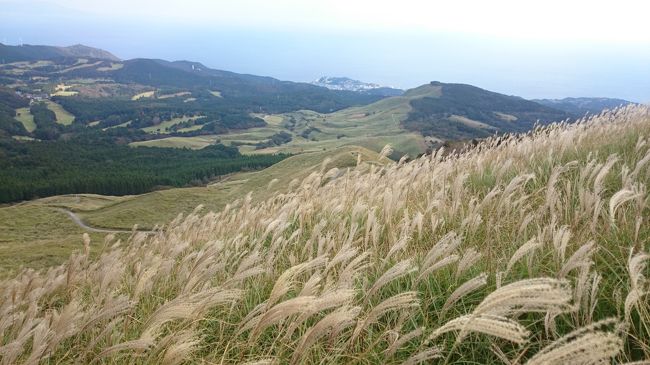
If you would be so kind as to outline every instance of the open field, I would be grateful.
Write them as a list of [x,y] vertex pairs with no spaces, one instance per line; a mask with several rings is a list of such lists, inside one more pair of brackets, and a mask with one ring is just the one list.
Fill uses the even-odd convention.
[[74,96],[80,93],[76,91],[57,91],[53,93],[52,92],[51,96],[65,96],[63,97],[70,96]]
[[16,110],[16,120],[17,120],[22,123],[25,128],[28,132],[33,132],[36,128],[37,127],[34,121],[33,115],[31,114],[29,106],[24,108],[20,108]]
[[160,99],[166,99],[170,98],[186,96],[191,95],[191,92],[187,91],[182,91],[184,92],[180,92],[171,94],[158,95],[157,98]]
[[110,66],[105,66],[99,67],[98,66],[97,71],[103,72],[112,71],[118,70],[124,67],[124,65],[123,63],[119,63],[111,62]]
[[[20,270],[21,266],[37,269],[45,268],[60,264],[69,256],[72,251],[82,249],[83,245],[81,237],[84,231],[72,222],[66,214],[49,207],[39,204],[27,204],[8,207],[0,207],[0,277],[4,277]],[[94,240],[101,241],[106,234],[90,233]]]
[[57,84],[55,87],[54,93],[50,94],[52,96],[73,96],[79,94],[79,92],[70,90],[73,87],[77,85],[67,85],[63,83],[64,84]]
[[13,139],[20,141],[38,141],[40,140],[32,137],[26,136],[12,136]]
[[179,148],[183,148],[200,149],[214,143],[219,137],[215,135],[200,135],[202,136],[188,137],[170,137],[146,141],[134,142],[129,145],[135,147],[141,146],[152,147]]
[[65,73],[70,72],[76,70],[87,68],[91,68],[97,66],[103,62],[104,61],[97,61],[89,64],[87,59],[79,59],[78,63],[70,67],[63,69],[59,71],[56,71],[56,73]]
[[[87,239],[83,250],[59,267],[39,272],[27,271],[10,281],[0,282],[0,308],[4,308],[4,318],[20,318],[6,323],[3,358],[5,362],[91,363],[330,364],[508,364],[545,365],[576,364],[646,364],[650,356],[650,199],[646,191],[650,180],[650,108],[628,107],[571,125],[553,125],[525,135],[482,141],[479,147],[458,154],[425,156],[410,162],[380,164],[354,163],[349,171],[313,166],[301,182],[286,184],[286,166],[276,165],[277,183],[247,175],[241,184],[281,186],[257,197],[242,198],[216,212],[200,211],[175,219],[154,235],[137,234],[123,242],[110,237],[105,244]],[[340,150],[343,161],[355,156]],[[98,211],[130,202],[125,200]]]
[[150,98],[154,97],[155,91],[147,91],[135,95],[130,99],[135,101],[142,98]]
[[171,133],[166,129],[177,124],[198,119],[204,116],[185,116],[183,117],[173,118],[168,121],[164,121],[157,125],[144,128],[141,129],[147,133],[162,134],[166,134]]
[[47,107],[56,114],[57,123],[64,125],[71,125],[74,120],[75,116],[65,110],[62,106],[57,103],[50,101],[46,101]]

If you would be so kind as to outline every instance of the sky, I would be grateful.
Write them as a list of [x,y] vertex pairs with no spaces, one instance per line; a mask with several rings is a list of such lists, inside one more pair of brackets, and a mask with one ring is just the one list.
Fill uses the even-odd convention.
[[212,68],[269,76],[292,81],[310,81],[324,75],[343,76],[403,88],[410,88],[432,81],[468,83],[498,92],[530,98],[553,98],[585,96],[615,97],[642,102],[650,101],[650,2],[637,0],[600,1],[566,0],[417,1],[349,0],[110,0],[0,0],[0,42],[8,44],[88,45],[105,49],[124,59],[140,57],[198,61]]

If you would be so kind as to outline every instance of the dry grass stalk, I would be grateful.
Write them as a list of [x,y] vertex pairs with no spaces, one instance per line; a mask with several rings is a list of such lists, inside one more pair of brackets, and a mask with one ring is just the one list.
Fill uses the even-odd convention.
[[360,307],[342,307],[325,316],[311,328],[307,330],[300,340],[294,351],[291,361],[292,364],[298,363],[299,359],[304,357],[309,349],[317,340],[331,332],[340,332],[347,327],[353,325],[361,309]]
[[568,282],[566,281],[549,278],[535,278],[522,280],[503,286],[491,293],[475,308],[474,313],[478,315],[484,314],[505,315],[516,313],[558,311],[563,312],[572,310],[575,308],[571,305],[572,293]]
[[359,321],[352,336],[351,341],[354,341],[361,333],[365,329],[370,325],[378,321],[380,317],[391,311],[405,310],[411,307],[415,307],[419,304],[416,292],[402,292],[391,297],[383,301],[376,306],[372,308],[365,318],[365,319]]
[[420,327],[414,330],[403,335],[398,337],[395,341],[393,341],[390,345],[385,351],[386,358],[392,357],[398,349],[399,349],[407,343],[416,338],[420,337],[424,332],[424,328]]
[[623,341],[619,335],[614,333],[601,331],[599,329],[615,323],[615,320],[607,319],[569,333],[541,350],[526,362],[526,365],[566,364],[570,363],[577,364],[599,364],[611,361],[611,359],[621,352],[623,345]]
[[530,333],[525,327],[511,319],[501,316],[487,314],[477,315],[470,314],[456,318],[448,322],[431,333],[427,340],[432,340],[447,332],[453,331],[460,332],[456,340],[457,343],[461,342],[468,332],[477,332],[504,339],[515,343],[522,344],[528,341]]
[[401,364],[404,365],[415,365],[423,363],[427,363],[434,359],[442,357],[442,350],[436,346],[431,348],[427,349],[413,355]]
[[[396,360],[397,353],[412,363],[432,361],[440,350],[407,346],[422,337],[421,326],[439,321],[440,314],[428,310],[434,303],[445,302],[443,315],[449,315],[461,300],[485,285],[481,276],[462,284],[447,298],[438,297],[474,266],[497,278],[497,288],[466,315],[449,319],[431,335],[441,342],[443,333],[456,332],[456,343],[448,354],[451,361],[462,344],[464,360],[479,362],[504,340],[539,348],[549,345],[541,332],[527,336],[527,330],[541,331],[540,316],[519,316],[527,311],[541,314],[549,337],[556,336],[561,323],[576,327],[593,322],[599,308],[620,307],[619,320],[627,319],[626,336],[621,339],[598,325],[588,327],[541,350],[530,362],[607,363],[615,353],[627,361],[650,356],[647,257],[648,185],[650,181],[650,108],[631,106],[575,122],[544,126],[523,135],[489,138],[474,148],[448,153],[440,150],[412,161],[389,162],[386,148],[381,162],[358,163],[356,168],[344,172],[326,161],[301,182],[295,179],[288,190],[254,203],[252,193],[216,212],[184,214],[149,236],[135,231],[123,242],[107,236],[98,258],[90,258],[91,243],[85,236],[82,254],[72,254],[66,264],[45,271],[27,270],[0,282],[0,364],[89,362],[198,363],[221,358],[221,363],[241,363],[251,359],[263,363],[313,362],[317,350],[322,362]],[[421,267],[415,288],[405,278],[416,264]],[[487,334],[487,340],[458,342],[471,333]],[[503,362],[518,363],[527,351],[523,350],[512,359],[496,353]],[[395,295],[370,308],[388,287]],[[627,261],[628,281],[610,272],[623,272]],[[528,272],[516,268],[525,259]],[[527,242],[514,249],[509,242]],[[416,329],[399,336],[403,328]]]
[[417,271],[417,267],[414,266],[411,259],[408,259],[397,263],[392,267],[381,275],[375,282],[371,288],[366,292],[366,301],[376,293],[384,286],[392,281],[416,271]]
[[443,317],[448,310],[459,300],[470,293],[483,287],[487,284],[487,273],[482,273],[474,278],[467,281],[460,286],[448,297],[443,306],[440,312],[439,317]]

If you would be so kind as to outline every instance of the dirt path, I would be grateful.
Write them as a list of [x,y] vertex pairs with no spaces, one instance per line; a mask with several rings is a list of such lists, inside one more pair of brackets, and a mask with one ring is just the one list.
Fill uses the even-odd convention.
[[[131,233],[133,230],[121,229],[112,229],[100,228],[92,227],[83,222],[83,220],[75,213],[69,210],[61,208],[55,208],[55,209],[68,215],[73,221],[77,225],[83,229],[91,232],[106,233]],[[142,230],[138,232],[150,233],[154,233],[154,231]]]

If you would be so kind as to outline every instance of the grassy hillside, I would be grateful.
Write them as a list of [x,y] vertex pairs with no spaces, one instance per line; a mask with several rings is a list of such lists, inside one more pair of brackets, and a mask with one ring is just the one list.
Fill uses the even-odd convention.
[[117,57],[106,51],[99,49],[81,45],[77,45],[65,47],[48,46],[40,45],[23,45],[15,46],[5,45],[0,43],[0,60],[4,63],[8,63],[24,61],[32,61],[56,59],[69,58],[86,57],[96,59],[102,59],[116,61],[120,61]]
[[[23,268],[40,269],[59,265],[64,262],[71,252],[79,248],[82,243],[81,235],[86,231],[79,227],[65,214],[42,202],[31,204],[17,205],[9,207],[0,207],[0,278],[17,273]],[[106,234],[90,232],[91,237],[95,240],[101,240]]]
[[619,107],[628,105],[633,103],[626,100],[612,98],[594,97],[581,97],[579,98],[549,99],[535,99],[534,101],[540,104],[570,113],[582,116],[586,114],[597,114],[607,109],[613,109]]
[[[573,115],[516,97],[499,94],[468,85],[433,82],[407,91],[400,96],[386,98],[371,104],[343,109],[332,113],[321,113],[305,110],[270,116],[259,115],[266,121],[267,126],[211,136],[201,136],[210,141],[219,141],[225,144],[238,146],[242,153],[301,153],[307,151],[327,150],[347,145],[359,145],[378,152],[387,144],[392,144],[397,158],[404,154],[415,156],[438,147],[445,141],[451,141],[485,137],[497,134],[530,130],[538,121],[542,123],[569,118]],[[167,139],[134,142],[133,145],[199,148],[204,145],[194,137],[171,137]],[[260,144],[267,143],[275,133],[290,133],[292,139],[285,143],[260,148]]]
[[[359,153],[364,161],[372,162],[377,160],[377,155],[363,148],[347,147],[334,151],[311,153],[294,156],[261,171],[232,174],[221,181],[202,187],[170,189],[145,194],[119,197],[85,194],[56,196],[5,207],[0,206],[0,276],[7,276],[21,267],[40,268],[61,264],[81,242],[81,234],[87,231],[77,226],[60,208],[76,213],[84,222],[92,227],[131,231],[134,225],[139,225],[140,229],[149,229],[170,221],[181,213],[187,214],[192,212],[196,206],[201,204],[211,210],[219,210],[229,203],[243,197],[251,191],[253,201],[263,200],[273,193],[286,190],[293,179],[301,180],[309,174],[320,170],[326,158],[326,168],[355,166]],[[89,232],[93,238],[101,240],[104,234]]]
[[533,128],[536,123],[545,124],[552,122],[572,118],[572,114],[517,97],[500,94],[469,85],[432,82],[430,85],[441,88],[441,94],[436,98],[428,97],[415,99],[410,103],[412,108],[403,123],[404,127],[409,130],[418,132],[426,136],[433,136],[447,140],[453,140],[486,137],[497,133],[524,132]]
[[[204,119],[167,131],[175,136],[190,137],[223,133],[263,126],[263,121],[250,117],[251,113],[283,113],[306,109],[327,113],[357,105],[363,105],[382,99],[383,95],[371,94],[342,90],[332,90],[305,83],[283,81],[272,78],[211,69],[197,62],[145,59],[120,60],[106,52],[82,46],[64,47],[34,46],[7,46],[0,44],[0,86],[34,101],[51,101],[60,124],[43,128],[36,125],[36,130],[26,131],[13,119],[14,115],[0,110],[0,135],[25,136],[41,139],[56,139],[92,133],[95,138],[111,139],[117,143],[149,140],[155,138],[160,124],[182,117],[202,115]],[[117,125],[125,126],[118,137],[106,130]],[[144,128],[148,133],[141,133]]]
[[70,113],[64,109],[61,105],[54,102],[49,101],[47,104],[48,109],[54,112],[56,116],[56,122],[63,125],[69,125],[73,123],[75,116]]
[[[256,202],[244,197],[216,213],[194,213],[176,219],[152,236],[139,234],[121,243],[110,237],[105,242],[90,240],[63,265],[45,272],[28,271],[0,285],[2,317],[19,319],[5,322],[1,359],[9,364],[32,361],[149,364],[211,363],[288,364],[335,363],[428,363],[587,364],[622,363],[650,360],[649,242],[650,232],[647,187],[650,182],[650,109],[637,106],[571,125],[556,125],[506,140],[490,140],[462,154],[427,156],[412,162],[369,166],[362,162],[345,175],[336,170],[319,169],[286,191]],[[87,257],[98,250],[99,258]]]
[[[377,161],[377,155],[369,150],[357,147],[345,147],[334,151],[307,153],[290,157],[261,171],[234,174],[218,182],[202,187],[163,190],[132,197],[99,209],[80,211],[80,215],[91,225],[101,227],[129,229],[136,223],[145,228],[153,228],[156,224],[161,225],[175,218],[178,214],[191,212],[196,206],[201,205],[210,210],[220,210],[228,203],[243,197],[251,191],[253,200],[263,200],[278,191],[285,191],[293,179],[301,180],[313,172],[318,172],[327,158],[327,168],[345,168],[355,165],[359,153],[364,161]],[[269,189],[269,182],[276,180]]]
[[22,123],[27,132],[32,132],[36,129],[36,125],[34,122],[33,114],[32,116],[28,107],[23,107],[25,108],[20,108],[16,110],[16,115],[15,119]]
[[[408,154],[413,157],[423,153],[428,145],[420,134],[404,130],[400,125],[411,109],[410,102],[419,98],[440,96],[440,87],[425,85],[408,91],[401,96],[387,98],[365,106],[347,108],[333,113],[321,113],[305,110],[277,115],[258,115],[266,121],[266,127],[249,129],[220,135],[193,137],[175,137],[132,143],[133,146],[144,146],[201,148],[217,140],[227,145],[239,146],[241,153],[299,153],[331,150],[344,146],[362,146],[378,153],[387,144],[391,144],[396,151],[396,155]],[[270,137],[279,132],[289,133],[292,139],[289,143],[258,149],[255,145],[268,141]]]

